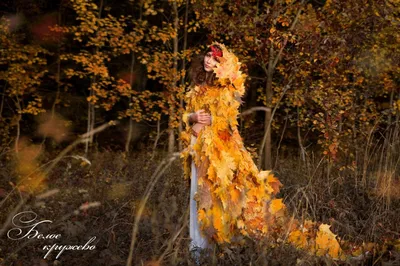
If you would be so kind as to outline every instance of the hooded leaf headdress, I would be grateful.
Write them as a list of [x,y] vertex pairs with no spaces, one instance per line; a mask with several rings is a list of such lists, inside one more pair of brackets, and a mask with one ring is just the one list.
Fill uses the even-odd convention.
[[218,83],[223,86],[229,86],[231,90],[234,90],[236,98],[244,96],[245,91],[245,87],[244,85],[247,75],[243,73],[240,69],[241,68],[241,64],[238,59],[237,56],[226,48],[225,45],[217,42],[213,42],[210,46],[217,45],[222,49],[222,57],[219,58],[219,61],[214,69],[215,74],[218,79]]

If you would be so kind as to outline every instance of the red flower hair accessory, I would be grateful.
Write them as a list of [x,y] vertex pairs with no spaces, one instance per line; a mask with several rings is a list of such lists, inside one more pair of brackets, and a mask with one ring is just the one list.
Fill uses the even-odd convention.
[[211,46],[212,54],[213,57],[222,57],[222,50],[221,50],[215,46]]

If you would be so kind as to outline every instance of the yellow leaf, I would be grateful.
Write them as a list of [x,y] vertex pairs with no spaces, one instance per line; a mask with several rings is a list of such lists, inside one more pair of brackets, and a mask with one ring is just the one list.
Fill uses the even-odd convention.
[[317,255],[321,256],[322,255],[328,254],[330,256],[335,259],[343,258],[344,255],[338,242],[336,238],[336,235],[331,232],[330,227],[329,225],[325,224],[321,224],[317,233],[316,240],[315,239],[316,245],[316,247]]
[[299,230],[294,230],[296,231],[292,231],[289,235],[288,241],[293,244],[297,247],[302,248],[306,248],[308,244],[307,241],[307,239],[304,233]]
[[276,195],[278,192],[279,194],[280,188],[282,185],[282,184],[273,174],[269,174],[267,178],[267,180],[268,184],[272,187],[273,191],[273,195],[274,194]]
[[233,203],[238,203],[241,192],[237,188],[233,187],[234,188],[231,188],[229,192],[230,192],[231,199]]
[[280,211],[281,210],[285,208],[285,206],[283,202],[282,203],[282,199],[273,199],[270,204],[269,209],[270,213],[273,215]]

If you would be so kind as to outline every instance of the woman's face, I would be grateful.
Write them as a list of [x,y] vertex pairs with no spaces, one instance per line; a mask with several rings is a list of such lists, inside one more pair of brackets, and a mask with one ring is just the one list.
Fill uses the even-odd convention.
[[213,69],[216,65],[217,64],[217,60],[212,56],[212,51],[210,51],[205,55],[204,60],[204,67],[205,71],[209,72],[213,70]]

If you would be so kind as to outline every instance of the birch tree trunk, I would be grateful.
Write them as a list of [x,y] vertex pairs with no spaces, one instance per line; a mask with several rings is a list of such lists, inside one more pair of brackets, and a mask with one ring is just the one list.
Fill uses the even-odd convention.
[[269,50],[269,58],[267,75],[266,90],[266,105],[268,109],[265,114],[265,128],[264,128],[266,136],[266,143],[264,149],[264,162],[263,169],[269,170],[272,169],[272,160],[271,155],[272,157],[271,136],[271,129],[269,125],[271,124],[272,96],[273,96],[272,83],[273,74],[274,50],[272,44]]
[[[177,0],[173,1],[173,8],[175,16],[174,21],[174,28],[176,32],[175,36],[173,40],[173,55],[174,61],[173,66],[174,76],[173,81],[170,88],[171,92],[173,92],[175,89],[177,83],[178,61],[177,55],[178,51],[178,37],[179,17],[178,10],[176,1]],[[175,132],[174,128],[170,126],[168,131],[169,133],[168,149],[168,153],[171,154],[174,152],[175,146]],[[175,107],[173,103],[175,102],[175,98],[173,94],[171,93],[170,94],[171,99],[170,112],[170,118],[174,119],[176,112]]]
[[[187,47],[187,34],[188,16],[188,12],[189,0],[186,0],[185,16],[184,25],[184,36],[183,51],[185,51]],[[180,118],[179,125],[179,135],[183,130],[183,123],[181,119]],[[182,70],[185,70],[186,66],[186,61],[184,57],[182,60]],[[181,79],[181,84],[182,88],[186,88],[184,87],[185,83],[185,78],[183,75]],[[182,149],[182,141],[180,140],[179,139],[178,146],[179,151],[183,150]],[[183,101],[183,96],[180,100],[180,106],[183,106],[184,102]]]
[[[130,152],[130,145],[132,137],[133,128],[133,124],[132,117],[129,117],[129,126],[128,133],[125,145],[125,153],[128,155]],[[133,86],[133,72],[135,61],[135,56],[133,52],[132,53],[132,57],[130,71],[130,83],[131,89]],[[132,101],[132,96],[130,96],[129,101],[129,103],[133,102]],[[130,103],[129,105],[130,107]]]
[[[90,102],[88,102],[88,114],[87,133],[91,132],[94,128],[95,124],[95,105]],[[90,134],[90,135],[87,142],[85,144],[85,157],[87,157],[89,149],[89,145],[93,143],[93,134]],[[104,0],[101,0],[98,15],[98,19],[102,18],[101,17],[102,10],[103,8]],[[91,88],[90,92],[90,96],[94,96],[94,92]],[[95,76],[92,80],[92,81],[91,85],[96,82],[96,80]],[[95,49],[95,53],[97,53],[99,48],[98,47]]]

